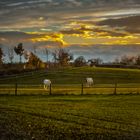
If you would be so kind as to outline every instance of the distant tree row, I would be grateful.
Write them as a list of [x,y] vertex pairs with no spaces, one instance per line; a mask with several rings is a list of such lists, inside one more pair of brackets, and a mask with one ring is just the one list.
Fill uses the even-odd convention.
[[[19,43],[19,44],[12,49],[13,48],[9,48],[8,51],[8,57],[10,61],[11,65],[13,63],[14,55],[14,53],[19,56],[19,64],[24,64],[24,68],[27,69],[25,68],[37,69],[42,68],[48,66],[48,64],[55,64],[55,66],[62,66],[62,67],[70,65],[77,67],[80,67],[88,65],[90,66],[94,66],[101,65],[103,62],[103,60],[99,58],[95,58],[87,60],[83,57],[85,56],[80,56],[75,59],[74,60],[73,54],[72,54],[67,50],[62,48],[58,49],[53,52],[49,52],[48,49],[45,49],[44,53],[45,53],[47,61],[45,62],[44,62],[38,57],[36,52],[36,48],[34,46],[34,51],[32,52],[28,52],[30,51],[25,50],[22,43]],[[112,64],[131,65],[140,65],[140,55],[136,56],[123,56],[119,59],[115,59],[113,63],[112,61]],[[0,65],[1,67],[4,62],[4,56],[5,56],[3,51],[1,47],[0,49]],[[48,59],[49,54],[51,54],[53,58],[54,62],[49,62]],[[24,56],[25,62],[22,62],[22,56]]]
[[116,64],[129,65],[140,65],[140,55],[134,56],[125,56],[127,55],[123,56],[119,59],[117,57],[114,62]]

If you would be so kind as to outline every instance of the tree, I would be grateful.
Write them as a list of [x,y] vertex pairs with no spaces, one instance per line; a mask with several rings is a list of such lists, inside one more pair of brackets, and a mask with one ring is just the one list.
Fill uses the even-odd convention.
[[24,51],[24,57],[26,61],[28,61],[30,54],[30,52],[26,51]]
[[37,46],[33,46],[33,51],[35,55],[37,52]]
[[73,58],[73,55],[71,54],[67,51],[63,49],[58,49],[60,50],[55,50],[54,54],[53,52],[52,54],[56,63],[57,61],[61,66],[65,66],[69,64],[70,60],[74,59]]
[[135,63],[135,57],[133,56],[122,56],[121,59],[120,63],[124,65],[134,65]]
[[8,55],[11,65],[13,62],[14,56],[14,52],[13,48],[9,48],[8,51]]
[[0,48],[0,65],[4,64],[3,63],[3,58],[4,54],[2,48]]
[[28,62],[28,66],[31,68],[33,68],[37,69],[42,67],[43,64],[44,66],[44,64],[41,60],[41,59],[37,57],[34,53],[31,52],[29,56]]
[[86,65],[86,61],[84,57],[82,56],[80,56],[76,58],[74,62],[74,66],[78,67],[85,66]]
[[135,62],[136,60],[136,65],[140,65],[140,55],[137,56]]
[[120,64],[120,62],[119,58],[115,58],[114,62],[112,63],[116,64]]
[[94,58],[96,59],[91,59],[87,61],[90,63],[90,66],[95,66],[100,64],[104,61],[103,60],[99,58]]
[[17,47],[14,47],[14,50],[17,55],[19,55],[20,59],[20,64],[22,60],[21,61],[22,57],[23,53],[24,55],[24,51],[23,44],[21,43],[19,43]]
[[46,62],[48,62],[49,58],[49,51],[46,47],[44,54],[45,52],[46,58]]

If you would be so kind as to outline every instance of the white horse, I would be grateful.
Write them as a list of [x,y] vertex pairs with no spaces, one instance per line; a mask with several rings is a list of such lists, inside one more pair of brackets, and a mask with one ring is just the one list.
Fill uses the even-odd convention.
[[44,89],[46,90],[50,87],[51,83],[52,82],[48,79],[44,79],[43,84],[44,82]]
[[89,87],[93,86],[94,82],[93,84],[93,78],[86,78],[86,83],[87,87]]

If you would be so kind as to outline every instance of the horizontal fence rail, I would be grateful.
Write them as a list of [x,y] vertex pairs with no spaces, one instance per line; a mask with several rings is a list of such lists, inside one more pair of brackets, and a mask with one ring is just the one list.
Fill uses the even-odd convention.
[[42,84],[30,85],[32,84],[19,84],[15,83],[17,84],[0,84],[0,95],[8,94],[11,95],[29,95],[33,94],[37,95],[40,94],[47,95],[45,94],[56,95],[60,95],[58,94],[66,95],[73,94],[77,95],[96,94],[139,94],[140,92],[140,84],[136,83],[122,84],[97,84],[90,87],[87,87],[86,84],[53,84],[46,90],[44,89],[44,85]]

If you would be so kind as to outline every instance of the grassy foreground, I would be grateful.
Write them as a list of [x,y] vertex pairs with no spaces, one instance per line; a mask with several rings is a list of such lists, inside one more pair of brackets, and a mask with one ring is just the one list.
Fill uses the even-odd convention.
[[110,95],[95,95],[77,96],[69,95],[67,96],[12,96],[0,96],[0,139],[16,139],[20,140],[25,139],[35,139],[39,140],[46,139],[65,139],[67,140],[72,139],[79,140],[77,139],[105,140],[103,139],[112,140],[112,139],[119,140],[136,140],[140,139],[140,95],[120,95],[116,96]]

